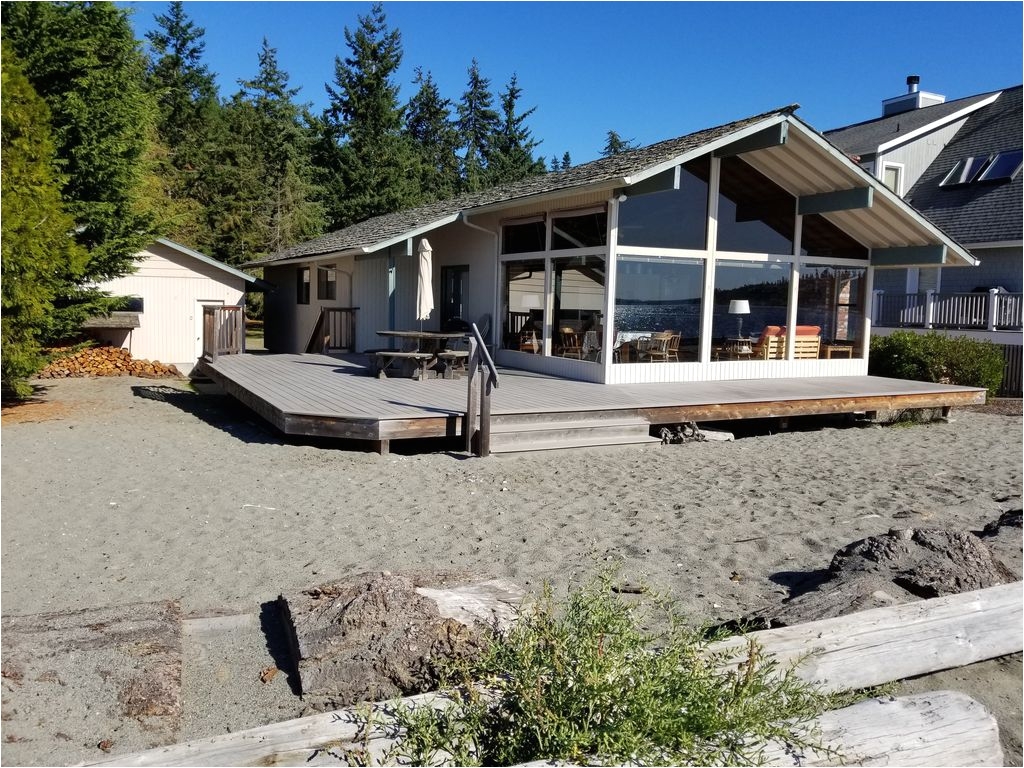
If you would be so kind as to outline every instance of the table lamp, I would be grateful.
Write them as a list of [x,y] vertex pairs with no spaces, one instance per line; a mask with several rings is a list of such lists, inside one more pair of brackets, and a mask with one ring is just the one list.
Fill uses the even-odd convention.
[[729,305],[728,314],[737,315],[738,323],[737,338],[742,338],[742,331],[743,315],[750,314],[749,300],[731,300]]

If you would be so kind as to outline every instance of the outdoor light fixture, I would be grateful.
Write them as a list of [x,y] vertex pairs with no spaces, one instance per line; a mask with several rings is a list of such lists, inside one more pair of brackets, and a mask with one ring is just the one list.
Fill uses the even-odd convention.
[[737,338],[742,338],[742,331],[743,315],[750,314],[749,300],[731,300],[729,305],[728,314],[737,315],[738,325]]

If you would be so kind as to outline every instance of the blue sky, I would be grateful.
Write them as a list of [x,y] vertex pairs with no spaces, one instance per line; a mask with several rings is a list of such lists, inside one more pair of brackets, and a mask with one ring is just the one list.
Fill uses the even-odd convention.
[[[575,164],[597,158],[610,128],[640,146],[799,102],[799,116],[821,131],[880,116],[880,101],[906,92],[906,75],[919,74],[922,88],[952,99],[1021,84],[1024,8],[1021,2],[769,2],[706,3],[648,2],[384,2],[388,25],[401,32],[404,58],[398,78],[403,102],[413,94],[412,78],[416,66],[432,72],[444,96],[456,103],[465,89],[467,68],[475,57],[496,98],[514,72],[524,93],[521,108],[537,107],[528,123],[535,138],[544,140],[536,152],[548,158],[569,152]],[[348,56],[343,29],[354,30],[372,5],[367,2],[192,2],[184,3],[190,18],[206,30],[206,64],[217,74],[222,97],[237,91],[237,80],[254,76],[262,38],[268,38],[300,99],[318,111],[326,105],[325,83],[333,81],[334,56]],[[155,26],[154,16],[167,11],[165,2],[128,2],[138,39]]]

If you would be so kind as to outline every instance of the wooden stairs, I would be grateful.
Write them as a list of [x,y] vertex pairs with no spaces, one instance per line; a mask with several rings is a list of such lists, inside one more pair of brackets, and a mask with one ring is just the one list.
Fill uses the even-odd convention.
[[634,415],[609,412],[574,412],[565,413],[545,413],[492,415],[490,438],[490,453],[510,453],[604,446],[661,443],[660,439],[650,435],[650,424],[645,420]]

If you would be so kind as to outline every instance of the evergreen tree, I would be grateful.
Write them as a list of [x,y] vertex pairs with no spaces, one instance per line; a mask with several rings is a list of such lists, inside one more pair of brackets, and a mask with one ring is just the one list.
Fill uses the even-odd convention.
[[150,181],[152,197],[160,200],[167,233],[175,240],[197,247],[204,247],[210,240],[205,208],[210,201],[210,175],[217,172],[210,167],[215,148],[211,146],[211,137],[221,117],[216,85],[213,76],[201,59],[205,46],[203,29],[195,26],[187,16],[182,2],[176,0],[171,3],[167,14],[155,16],[159,28],[146,34],[151,50],[147,86],[156,98],[158,109],[157,123],[151,156],[155,177]]
[[482,76],[477,60],[473,59],[468,72],[468,84],[458,107],[458,127],[464,151],[462,163],[463,189],[474,193],[487,186],[486,159],[490,151],[489,143],[497,131],[500,120],[496,111],[492,108],[493,97],[490,91],[490,81]]
[[454,196],[460,187],[459,164],[457,153],[459,146],[459,134],[451,115],[452,101],[441,97],[437,86],[429,72],[424,76],[422,69],[416,68],[414,83],[420,87],[406,108],[406,132],[413,142],[420,161],[420,185],[425,197],[432,199],[446,199]]
[[[152,221],[141,206],[142,184],[146,171],[147,142],[156,109],[144,87],[145,62],[124,10],[111,3],[3,3],[3,35],[19,58],[30,83],[49,108],[51,128],[60,169],[63,174],[61,194],[66,210],[74,217],[76,240],[88,250],[88,261],[80,277],[83,283],[107,279],[132,271],[137,254],[155,235]],[[68,285],[52,316],[55,334],[75,330],[82,319],[102,308],[97,293]]]
[[546,171],[543,160],[534,159],[533,150],[541,143],[534,140],[526,123],[527,118],[536,111],[535,107],[517,114],[518,102],[523,92],[518,83],[517,77],[514,73],[501,97],[502,112],[497,125],[487,144],[486,158],[487,162],[487,178],[491,186],[517,181],[532,175],[542,174]]
[[572,163],[569,151],[565,151],[562,157],[560,170],[564,171],[572,167]]
[[601,152],[601,157],[607,157],[631,150],[636,148],[632,141],[622,139],[620,135],[613,130],[608,130],[605,147]]
[[49,127],[49,112],[45,103],[34,91],[5,40],[2,55],[2,82],[0,86],[2,125],[2,208],[0,249],[2,253],[2,375],[3,383],[21,398],[32,393],[25,380],[41,367],[40,338],[52,312],[54,299],[70,284],[74,284],[83,269],[86,255],[71,236],[74,226],[72,217],[64,210],[60,196],[62,181],[55,170],[56,154]]
[[330,103],[321,124],[325,134],[318,151],[319,164],[333,177],[325,180],[331,188],[327,202],[331,228],[338,228],[413,205],[423,199],[417,182],[416,159],[410,139],[403,132],[403,111],[398,101],[398,87],[392,80],[402,60],[401,37],[398,30],[389,30],[382,6],[375,3],[369,15],[358,17],[359,24],[354,32],[346,28],[343,35],[351,54],[343,60],[336,56],[334,85],[326,85]]
[[225,107],[224,129],[217,142],[217,203],[210,213],[214,226],[213,251],[215,256],[231,263],[242,263],[313,237],[323,232],[324,218],[312,180],[313,173],[309,158],[310,135],[304,109],[293,101],[299,90],[288,87],[288,74],[278,66],[276,51],[265,38],[259,56],[259,72],[253,80],[239,82],[241,89]]

